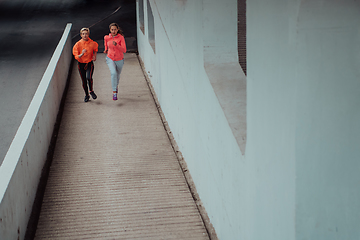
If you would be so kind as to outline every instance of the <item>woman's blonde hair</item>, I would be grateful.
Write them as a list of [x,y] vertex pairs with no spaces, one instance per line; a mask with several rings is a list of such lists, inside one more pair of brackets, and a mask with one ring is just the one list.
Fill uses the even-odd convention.
[[113,26],[117,27],[118,31],[118,33],[124,36],[122,29],[121,29],[117,23],[112,23],[109,25],[109,29]]
[[86,27],[82,28],[80,31],[80,35],[83,31],[88,31],[89,35],[90,33],[90,29],[88,28],[84,28]]

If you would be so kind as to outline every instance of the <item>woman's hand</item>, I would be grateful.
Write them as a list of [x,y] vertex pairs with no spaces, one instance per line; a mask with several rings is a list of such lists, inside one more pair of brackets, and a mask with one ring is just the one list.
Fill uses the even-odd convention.
[[118,44],[114,41],[113,40],[113,45],[116,46]]
[[80,58],[88,51],[85,49],[83,49],[81,54],[77,56]]
[[107,55],[108,50],[106,50],[108,49],[104,50],[104,54],[105,52]]

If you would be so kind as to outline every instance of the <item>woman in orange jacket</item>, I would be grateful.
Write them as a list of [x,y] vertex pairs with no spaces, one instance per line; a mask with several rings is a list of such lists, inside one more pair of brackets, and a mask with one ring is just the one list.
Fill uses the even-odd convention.
[[109,35],[104,36],[105,53],[107,54],[106,58],[106,62],[109,68],[111,75],[111,82],[113,93],[113,100],[117,100],[118,87],[120,76],[124,62],[124,54],[126,51],[126,46],[124,37],[122,31],[119,26],[115,23],[111,23],[109,26],[110,31]]
[[80,75],[82,80],[82,84],[85,94],[84,102],[88,102],[90,98],[89,93],[89,89],[91,97],[96,100],[97,97],[93,89],[93,77],[94,66],[93,61],[96,61],[96,56],[98,49],[98,44],[94,41],[89,38],[90,31],[89,28],[82,28],[80,31],[81,39],[74,45],[73,50],[73,54],[75,58],[78,62],[78,67]]

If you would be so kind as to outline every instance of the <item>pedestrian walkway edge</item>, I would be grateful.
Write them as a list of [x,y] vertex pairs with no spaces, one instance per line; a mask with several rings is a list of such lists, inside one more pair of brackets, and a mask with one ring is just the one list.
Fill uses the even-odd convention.
[[144,63],[139,55],[137,53],[137,57],[143,73],[150,91],[153,98],[160,117],[172,147],[178,160],[178,162],[182,170],[182,172],[186,181],[201,217],[204,224],[207,232],[211,240],[218,240],[217,235],[204,206],[200,198],[198,193],[194,182],[188,170],[187,165],[181,152],[171,131],[168,123],[164,114],[162,110],[155,91],[153,87],[150,79],[145,69]]

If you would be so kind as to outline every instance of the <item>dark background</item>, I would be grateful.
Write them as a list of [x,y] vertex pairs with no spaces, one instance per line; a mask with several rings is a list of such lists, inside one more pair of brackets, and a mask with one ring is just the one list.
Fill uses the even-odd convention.
[[[73,39],[73,44],[80,39],[79,30],[83,27],[90,27],[90,38],[99,43],[99,52],[103,52],[103,38],[109,31],[108,25],[113,22],[118,23],[123,30],[129,51],[136,51],[136,0],[0,0],[0,126],[0,164],[1,164],[16,132],[36,90],[38,85],[64,30],[67,23],[73,23],[71,32]],[[120,10],[113,12],[121,6]]]

